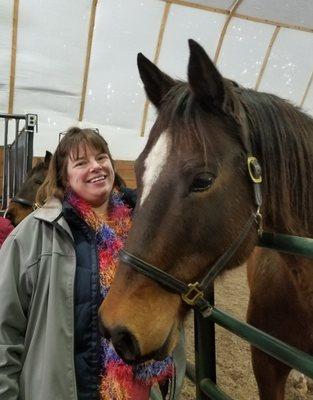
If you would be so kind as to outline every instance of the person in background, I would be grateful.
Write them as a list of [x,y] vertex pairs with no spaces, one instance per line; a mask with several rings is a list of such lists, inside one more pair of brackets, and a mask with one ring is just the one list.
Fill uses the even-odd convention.
[[70,128],[58,145],[51,161],[47,177],[37,193],[37,201],[41,206],[18,225],[5,242],[0,253],[1,262],[0,281],[0,400],[89,400],[93,399],[110,400],[148,400],[152,384],[159,383],[165,396],[166,388],[170,386],[170,398],[177,398],[180,388],[175,385],[177,368],[172,357],[138,366],[127,365],[118,356],[109,342],[100,336],[98,329],[98,309],[113,280],[119,252],[123,245],[131,225],[133,208],[135,204],[135,193],[124,187],[115,172],[114,165],[107,143],[101,135],[92,129]]
[[0,249],[2,245],[7,236],[9,235],[14,228],[10,220],[4,217],[0,216]]

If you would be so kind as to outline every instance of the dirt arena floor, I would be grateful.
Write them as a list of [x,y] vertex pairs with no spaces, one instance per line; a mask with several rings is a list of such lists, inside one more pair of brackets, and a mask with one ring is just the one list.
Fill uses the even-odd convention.
[[[255,380],[252,371],[249,345],[241,339],[231,334],[227,331],[217,326],[216,328],[217,366],[217,378],[219,386],[234,400],[257,400],[259,399]],[[246,276],[246,268],[243,266],[235,270],[228,272],[218,279],[215,284],[216,302],[217,307],[244,321],[247,307],[249,293]],[[288,379],[285,400],[313,400],[313,381],[303,381],[301,376],[293,371],[291,375],[294,373],[297,377],[290,376]],[[191,314],[186,321],[186,348],[188,360],[194,362],[193,357],[193,317]],[[196,399],[194,387],[186,378],[181,400],[192,400]]]

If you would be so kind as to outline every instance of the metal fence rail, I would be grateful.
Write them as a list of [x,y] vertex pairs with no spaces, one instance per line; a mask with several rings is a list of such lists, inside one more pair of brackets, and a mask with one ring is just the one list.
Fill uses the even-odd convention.
[[[263,351],[273,357],[305,374],[305,375],[313,379],[313,357],[271,336],[248,324],[241,321],[218,309],[213,306],[211,315],[204,319],[199,312],[195,311],[194,317],[195,321],[195,351],[196,367],[188,363],[186,373],[187,377],[196,384],[196,400],[233,400],[229,396],[220,389],[216,384],[215,323],[236,335],[247,341],[252,345]],[[313,259],[313,239],[286,235],[265,234],[258,244],[262,247],[266,247],[290,254],[302,256]],[[212,288],[209,298],[210,303],[214,306],[214,289]]]

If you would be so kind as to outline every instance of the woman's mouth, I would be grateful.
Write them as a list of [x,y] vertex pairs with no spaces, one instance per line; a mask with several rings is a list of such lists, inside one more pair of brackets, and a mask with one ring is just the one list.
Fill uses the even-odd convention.
[[98,176],[93,178],[89,180],[88,179],[88,183],[97,183],[104,182],[106,180],[107,176],[108,175],[100,175],[102,176]]

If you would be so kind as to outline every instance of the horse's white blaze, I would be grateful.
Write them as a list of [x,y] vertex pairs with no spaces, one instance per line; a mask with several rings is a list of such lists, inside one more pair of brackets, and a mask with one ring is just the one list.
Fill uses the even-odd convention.
[[167,161],[168,156],[170,149],[171,141],[169,135],[164,131],[160,136],[155,144],[146,158],[144,163],[145,169],[143,176],[143,189],[141,198],[140,205],[142,205],[149,194],[152,188],[160,174],[163,168]]

